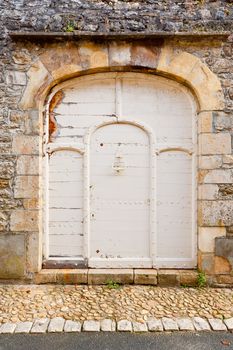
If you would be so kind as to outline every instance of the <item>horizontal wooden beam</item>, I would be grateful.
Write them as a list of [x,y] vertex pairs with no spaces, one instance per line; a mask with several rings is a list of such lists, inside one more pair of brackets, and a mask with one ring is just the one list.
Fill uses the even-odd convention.
[[23,31],[21,32],[10,32],[9,35],[12,40],[23,40],[40,41],[63,40],[84,40],[82,39],[91,40],[135,40],[150,39],[148,40],[157,39],[163,39],[167,38],[176,39],[188,39],[197,40],[202,38],[207,39],[213,38],[224,41],[230,36],[231,32],[158,32],[117,32],[87,32],[83,31],[65,32],[29,32]]

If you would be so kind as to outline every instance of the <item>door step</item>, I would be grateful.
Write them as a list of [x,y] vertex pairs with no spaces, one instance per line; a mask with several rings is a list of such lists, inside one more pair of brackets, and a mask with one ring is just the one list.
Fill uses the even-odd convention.
[[101,285],[107,285],[110,287],[116,285],[126,284],[147,285],[157,285],[162,287],[173,286],[196,286],[197,282],[198,272],[195,270],[190,270],[152,269],[42,269],[39,273],[35,274],[33,282],[36,284],[78,284]]

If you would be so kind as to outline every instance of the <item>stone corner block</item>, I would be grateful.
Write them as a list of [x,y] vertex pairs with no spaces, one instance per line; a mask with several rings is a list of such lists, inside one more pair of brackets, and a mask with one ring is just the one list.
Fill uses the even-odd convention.
[[179,286],[180,284],[180,272],[176,270],[171,270],[161,269],[159,270],[158,271],[158,282],[159,286]]
[[133,269],[89,269],[88,274],[88,284],[97,284],[95,285],[102,284],[107,284],[109,280],[120,284],[132,284],[133,282]]
[[157,270],[151,269],[135,269],[134,272],[134,282],[135,284],[146,285],[157,285]]

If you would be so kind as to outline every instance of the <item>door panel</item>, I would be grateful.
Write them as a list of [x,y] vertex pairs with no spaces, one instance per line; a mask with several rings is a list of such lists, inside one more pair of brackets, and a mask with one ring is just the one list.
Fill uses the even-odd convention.
[[150,215],[150,148],[148,135],[141,129],[132,125],[115,123],[111,125],[105,126],[100,128],[93,133],[90,147],[91,151],[90,164],[91,209],[90,240],[90,266],[95,267],[106,267],[106,262],[109,266],[116,267],[133,267],[140,266],[144,267],[151,266],[150,251],[150,229],[149,225]]

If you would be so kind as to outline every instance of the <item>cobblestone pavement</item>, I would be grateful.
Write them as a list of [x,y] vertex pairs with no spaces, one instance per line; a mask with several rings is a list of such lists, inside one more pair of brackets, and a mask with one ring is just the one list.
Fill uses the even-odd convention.
[[67,320],[81,321],[90,320],[98,320],[109,319],[117,321],[124,320],[142,322],[148,321],[151,318],[160,318],[164,317],[173,318],[186,317],[191,318],[197,316],[204,318],[227,319],[233,317],[233,290],[229,289],[199,288],[164,288],[148,286],[123,286],[118,289],[111,289],[107,286],[75,286],[69,285],[65,286],[57,285],[0,285],[0,323],[33,321],[37,319],[61,317]]

